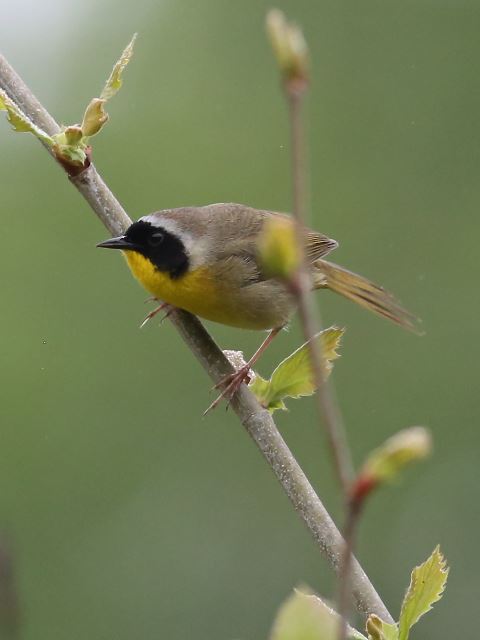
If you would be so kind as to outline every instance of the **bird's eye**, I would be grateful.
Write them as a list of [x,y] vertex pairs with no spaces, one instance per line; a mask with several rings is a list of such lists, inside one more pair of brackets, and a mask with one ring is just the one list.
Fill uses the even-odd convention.
[[161,232],[153,232],[148,238],[148,242],[151,247],[157,247],[163,242],[164,238],[164,234]]

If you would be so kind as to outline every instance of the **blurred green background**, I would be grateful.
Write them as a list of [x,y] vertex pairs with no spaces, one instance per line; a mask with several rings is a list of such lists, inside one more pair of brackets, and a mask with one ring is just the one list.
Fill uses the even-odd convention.
[[[334,588],[331,573],[267,466],[231,412],[219,411],[202,420],[211,384],[169,323],[137,329],[146,311],[145,294],[133,280],[120,257],[94,249],[108,234],[54,163],[30,136],[13,134],[1,118],[2,310],[0,317],[0,526],[4,547],[12,556],[23,639],[266,639],[276,609],[297,583],[306,583],[328,597]],[[334,377],[356,462],[393,432],[415,423],[430,426],[435,438],[435,456],[371,499],[362,525],[357,555],[395,615],[411,571],[439,542],[453,568],[445,598],[414,633],[416,637],[469,637],[478,597],[478,357],[478,187],[480,91],[478,77],[480,5],[473,0],[296,0],[276,3],[304,27],[313,58],[310,116],[312,215],[315,226],[341,242],[333,259],[386,285],[423,319],[427,334],[419,339],[328,293],[318,295],[325,321],[348,328]],[[140,0],[127,6],[111,1],[29,0],[17,5],[1,1],[0,41],[3,52],[55,117],[64,123],[78,122],[89,99],[98,94],[116,58],[135,30],[139,32],[135,56],[125,75],[124,89],[109,105],[111,121],[95,142],[95,163],[133,218],[160,208],[231,200],[283,211],[290,208],[288,128],[276,70],[264,33],[263,20],[269,1]],[[312,400],[304,399],[277,418],[283,434],[333,514],[340,518],[340,501]],[[209,324],[209,328],[222,347],[252,351],[263,336]],[[267,353],[259,369],[265,374],[302,341],[296,322]]]

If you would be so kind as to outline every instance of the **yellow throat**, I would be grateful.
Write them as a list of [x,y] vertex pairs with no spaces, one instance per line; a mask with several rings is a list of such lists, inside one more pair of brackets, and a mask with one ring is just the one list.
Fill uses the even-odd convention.
[[160,300],[209,320],[233,326],[246,326],[242,323],[238,324],[238,309],[231,308],[220,283],[214,281],[208,268],[202,267],[188,272],[176,279],[172,278],[169,274],[156,269],[152,262],[136,251],[122,251],[133,274],[146,290]]

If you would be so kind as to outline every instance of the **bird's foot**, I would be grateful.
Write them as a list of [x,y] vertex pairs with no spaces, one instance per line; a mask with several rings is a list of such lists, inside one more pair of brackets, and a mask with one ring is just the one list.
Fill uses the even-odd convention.
[[[158,306],[151,311],[147,315],[139,327],[142,328],[153,318],[161,311],[166,311],[165,315],[162,318],[160,322],[162,322],[171,314],[174,309],[174,307],[168,303],[164,302]],[[150,298],[145,302],[152,301],[159,301],[155,298]]]
[[222,379],[222,380],[213,387],[213,389],[219,389],[223,387],[221,394],[213,401],[203,414],[204,416],[212,410],[216,408],[224,397],[227,401],[227,410],[231,401],[236,393],[239,389],[242,383],[248,384],[252,377],[250,365],[247,363],[235,372],[230,374]]

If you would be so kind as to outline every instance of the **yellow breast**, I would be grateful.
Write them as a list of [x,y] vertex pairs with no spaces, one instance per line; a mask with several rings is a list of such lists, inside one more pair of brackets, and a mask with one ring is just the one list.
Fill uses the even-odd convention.
[[123,251],[126,259],[133,274],[146,289],[154,296],[160,300],[190,312],[206,319],[225,324],[247,328],[239,308],[230,304],[228,295],[221,283],[214,280],[209,273],[208,268],[203,267],[190,271],[176,279],[171,278],[169,274],[160,271],[144,256],[134,251]]

